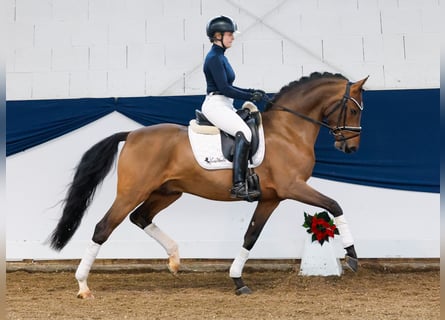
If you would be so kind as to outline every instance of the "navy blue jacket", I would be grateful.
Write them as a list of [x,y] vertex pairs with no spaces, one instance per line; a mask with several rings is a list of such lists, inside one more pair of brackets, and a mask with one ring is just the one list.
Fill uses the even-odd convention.
[[251,89],[244,89],[233,86],[233,83],[235,79],[235,74],[230,64],[224,54],[225,49],[219,46],[214,44],[206,56],[203,69],[207,84],[207,93],[218,91],[225,96],[235,99],[248,100],[251,98],[253,90]]

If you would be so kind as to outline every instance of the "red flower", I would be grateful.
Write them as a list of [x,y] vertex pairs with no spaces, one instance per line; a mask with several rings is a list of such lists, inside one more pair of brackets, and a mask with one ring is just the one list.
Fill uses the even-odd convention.
[[322,213],[317,213],[313,216],[312,216],[304,212],[305,221],[303,226],[306,227],[309,234],[313,233],[312,240],[315,241],[319,241],[321,245],[325,241],[329,241],[329,237],[333,238],[335,234],[339,234],[338,230],[335,225],[333,221],[330,217],[326,211],[320,212]]

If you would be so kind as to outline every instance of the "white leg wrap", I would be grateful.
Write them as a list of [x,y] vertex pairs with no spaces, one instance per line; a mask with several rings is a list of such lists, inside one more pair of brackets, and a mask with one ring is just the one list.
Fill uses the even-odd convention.
[[342,216],[334,217],[334,219],[335,223],[339,231],[343,245],[344,249],[354,244],[354,241],[348,225],[344,215],[340,215]]
[[242,271],[247,260],[248,260],[249,253],[248,249],[242,248],[240,252],[231,265],[229,274],[231,278],[240,278],[242,274]]
[[147,234],[157,241],[166,251],[169,256],[178,252],[178,246],[176,242],[167,235],[153,223],[149,224],[144,230]]
[[85,281],[87,278],[91,268],[96,258],[98,253],[101,246],[95,242],[91,241],[87,248],[75,274],[76,279],[80,282],[81,281]]

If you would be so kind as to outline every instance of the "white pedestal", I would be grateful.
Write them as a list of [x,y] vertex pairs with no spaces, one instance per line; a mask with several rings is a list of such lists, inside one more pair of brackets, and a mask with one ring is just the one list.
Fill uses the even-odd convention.
[[[325,242],[322,246],[318,241],[312,242],[310,234],[306,240],[301,261],[300,270],[299,274],[306,276],[339,276],[343,274],[343,269],[339,258],[336,257],[334,248],[330,242]],[[334,241],[331,238],[330,241]]]

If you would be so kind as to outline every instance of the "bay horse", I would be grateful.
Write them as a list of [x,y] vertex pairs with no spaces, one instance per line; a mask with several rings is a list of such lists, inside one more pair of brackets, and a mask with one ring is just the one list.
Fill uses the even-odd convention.
[[[76,169],[64,201],[62,215],[50,237],[50,247],[60,251],[69,241],[77,229],[86,210],[93,199],[96,188],[110,171],[118,152],[118,143],[125,141],[119,156],[117,167],[117,194],[110,208],[96,226],[91,240],[75,274],[79,287],[78,298],[89,298],[93,296],[87,284],[87,277],[101,247],[116,227],[130,214],[130,220],[163,246],[169,257],[169,269],[174,274],[179,270],[180,260],[177,243],[153,223],[153,217],[180,198],[184,192],[205,198],[222,201],[234,201],[229,192],[232,183],[231,170],[205,170],[197,164],[191,149],[186,126],[166,123],[144,127],[130,132],[120,132],[103,139],[84,153]],[[263,163],[255,169],[261,181],[261,196],[246,231],[241,251],[232,263],[229,273],[234,282],[236,294],[247,294],[252,292],[243,282],[242,271],[252,249],[268,219],[282,200],[290,199],[326,209],[334,217],[345,251],[345,265],[355,271],[359,267],[353,239],[342,210],[337,202],[314,189],[306,183],[312,173],[315,163],[314,146],[321,126],[328,127],[334,138],[334,146],[342,152],[351,153],[358,149],[360,141],[363,86],[367,78],[353,83],[340,74],[314,72],[310,76],[304,77],[285,86],[267,103],[265,110],[261,113],[266,147]]]

